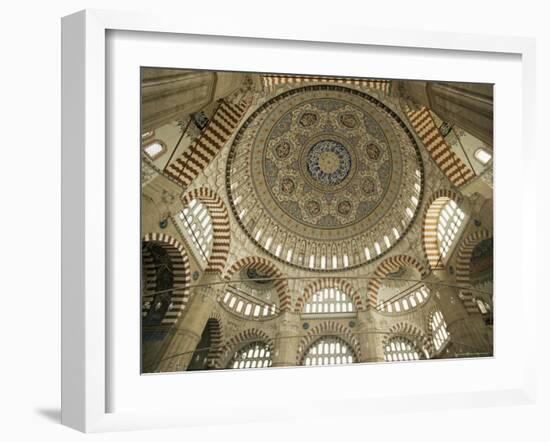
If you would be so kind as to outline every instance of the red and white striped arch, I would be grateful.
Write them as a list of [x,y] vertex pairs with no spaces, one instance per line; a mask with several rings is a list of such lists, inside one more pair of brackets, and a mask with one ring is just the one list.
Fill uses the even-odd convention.
[[269,348],[271,354],[273,354],[274,346],[274,341],[268,334],[261,330],[255,328],[251,328],[238,333],[225,342],[215,363],[215,368],[226,368],[226,366],[230,361],[235,352],[240,348],[249,343],[256,342],[261,342],[266,344]]
[[[187,252],[184,246],[171,236],[163,233],[152,232],[145,235],[142,240],[142,245],[151,242],[159,245],[166,250],[171,259],[173,267],[173,279],[174,289],[172,292],[171,305],[162,321],[162,325],[170,325],[175,323],[185,308],[189,299],[190,281],[190,265]],[[144,255],[142,271],[146,279],[145,284],[145,291],[142,295],[142,310],[145,302],[153,300],[156,286],[156,271],[152,259],[145,251]]]
[[213,233],[213,239],[212,250],[205,272],[223,272],[228,257],[231,237],[228,212],[226,206],[218,194],[209,188],[205,187],[200,187],[185,194],[182,198],[182,202],[185,208],[194,198],[203,203],[207,208],[212,221]]
[[279,309],[282,311],[289,311],[291,306],[291,298],[287,279],[284,278],[284,276],[274,263],[264,258],[255,256],[243,258],[235,262],[228,270],[224,276],[224,280],[231,280],[234,274],[244,269],[253,268],[273,279],[274,277],[274,287],[279,299]]
[[358,292],[349,281],[339,278],[324,278],[312,282],[305,288],[303,294],[297,299],[294,311],[297,313],[301,313],[304,306],[315,293],[325,288],[337,288],[346,293],[351,299],[357,311],[364,311],[365,309]]
[[493,236],[492,232],[486,229],[482,229],[474,232],[462,240],[458,249],[456,261],[456,282],[458,286],[462,287],[460,291],[462,300],[467,311],[471,314],[476,314],[480,313],[475,301],[470,279],[470,264],[473,250],[480,242]]
[[441,189],[433,194],[427,202],[423,217],[422,230],[422,243],[424,252],[431,269],[443,269],[444,267],[441,257],[437,235],[437,230],[440,213],[444,206],[451,200],[460,205],[462,201],[462,197],[454,191],[447,189]]
[[408,322],[400,322],[391,326],[387,333],[385,333],[382,339],[382,343],[384,350],[391,338],[398,337],[402,337],[407,339],[414,343],[418,350],[423,352],[425,349],[429,355],[432,355],[434,351],[433,343],[429,335],[428,335],[415,325]]
[[357,362],[361,361],[361,352],[359,340],[347,326],[335,321],[325,321],[312,328],[301,340],[298,348],[297,357],[297,365],[303,365],[303,360],[310,346],[319,339],[325,336],[336,336],[346,342],[350,347],[354,353]]
[[367,286],[367,308],[375,308],[378,302],[378,292],[383,280],[387,277],[387,275],[398,270],[402,267],[411,267],[416,269],[420,273],[421,277],[425,277],[427,274],[427,270],[419,261],[412,257],[407,255],[396,255],[388,258],[381,262],[374,272]]

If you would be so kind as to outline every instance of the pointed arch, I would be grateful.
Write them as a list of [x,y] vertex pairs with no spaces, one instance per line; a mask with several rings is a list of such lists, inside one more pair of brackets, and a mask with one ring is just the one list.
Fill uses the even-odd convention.
[[150,255],[146,249],[148,243],[158,244],[165,249],[172,262],[173,282],[174,289],[171,292],[170,306],[163,318],[161,323],[164,325],[174,324],[178,319],[185,308],[189,299],[190,275],[190,266],[187,252],[185,248],[181,243],[171,236],[166,234],[154,232],[145,235],[142,240],[143,266],[142,271],[145,277],[145,290],[142,296],[142,313],[146,314],[148,310],[145,306],[147,302],[152,303],[154,298],[154,291],[156,287],[156,274],[155,265]]
[[251,328],[238,333],[226,341],[222,347],[218,358],[214,364],[215,368],[226,368],[227,363],[229,363],[234,353],[241,347],[249,343],[258,341],[266,344],[272,353],[274,348],[274,341],[268,334],[261,330],[255,328]]
[[325,321],[315,326],[301,339],[296,357],[297,365],[303,365],[303,360],[307,351],[311,345],[320,338],[324,336],[336,336],[348,344],[354,353],[357,361],[361,361],[361,353],[359,341],[348,327],[336,321]]
[[274,286],[279,299],[279,309],[282,311],[289,311],[291,306],[291,298],[287,279],[285,279],[283,274],[274,263],[264,258],[255,256],[250,256],[238,260],[229,268],[224,276],[224,280],[230,280],[234,274],[244,269],[254,268],[274,279]]
[[482,229],[474,232],[462,240],[459,246],[456,261],[456,282],[458,286],[463,287],[460,291],[460,295],[465,307],[469,314],[479,314],[480,312],[476,304],[470,280],[470,262],[472,257],[472,253],[475,248],[480,242],[493,236],[492,232],[486,229]]
[[403,337],[414,343],[420,351],[425,352],[429,355],[433,355],[434,349],[432,341],[428,335],[415,325],[408,322],[400,322],[393,325],[389,328],[388,332],[384,334],[382,341],[383,349],[387,346],[391,338],[398,337]]
[[355,307],[356,311],[364,311],[365,309],[361,300],[359,292],[357,291],[349,281],[339,278],[324,278],[312,282],[305,288],[303,293],[297,300],[294,309],[295,313],[301,313],[304,306],[310,299],[312,295],[325,288],[338,288],[350,296]]
[[437,230],[439,218],[441,211],[450,200],[454,201],[459,207],[462,201],[462,197],[454,191],[447,189],[441,189],[432,195],[427,202],[424,211],[422,225],[422,244],[425,256],[431,269],[440,269],[444,268],[443,264],[441,260],[441,255],[437,238]]
[[221,273],[225,266],[229,252],[231,236],[228,212],[225,204],[218,194],[209,188],[205,187],[200,187],[189,192],[182,197],[182,201],[184,208],[194,199],[201,201],[208,209],[209,214],[212,220],[213,234],[213,239],[212,250],[205,272],[216,272]]
[[367,286],[367,308],[375,308],[378,302],[378,291],[384,278],[389,274],[396,271],[402,267],[411,267],[416,269],[420,273],[421,277],[425,277],[427,274],[427,270],[419,261],[412,257],[407,255],[396,255],[388,258],[381,262],[374,272]]

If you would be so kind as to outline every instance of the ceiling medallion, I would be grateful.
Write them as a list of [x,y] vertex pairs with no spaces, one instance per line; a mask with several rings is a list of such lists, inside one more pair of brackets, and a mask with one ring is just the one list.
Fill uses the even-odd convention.
[[312,179],[325,186],[333,186],[341,183],[349,174],[351,167],[351,160],[349,152],[342,144],[337,141],[331,140],[321,140],[313,145],[307,153],[306,161],[307,165],[307,171]]
[[292,89],[264,103],[247,120],[240,129],[229,152],[226,179],[231,207],[239,223],[250,238],[275,258],[303,268],[338,270],[364,264],[377,257],[396,243],[413,220],[418,208],[410,202],[421,200],[423,168],[419,152],[413,137],[398,116],[380,101],[359,91],[338,86],[324,85]]

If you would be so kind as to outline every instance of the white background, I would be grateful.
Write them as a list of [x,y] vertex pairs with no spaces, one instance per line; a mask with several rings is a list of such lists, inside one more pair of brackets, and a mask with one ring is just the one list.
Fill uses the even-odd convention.
[[[267,2],[178,2],[179,8],[167,1],[90,1],[39,2],[22,1],[4,6],[2,13],[2,56],[0,108],[4,145],[0,188],[2,192],[2,289],[3,301],[0,388],[0,436],[5,440],[42,439],[81,440],[87,437],[59,425],[59,404],[60,216],[60,17],[83,8],[110,8],[134,10],[162,9],[181,16],[182,26],[196,14],[221,15],[238,27],[240,21],[256,20],[287,21],[313,20],[325,27],[331,22],[379,27],[533,36],[538,37],[538,104],[540,199],[545,198],[545,161],[548,157],[544,134],[550,116],[542,103],[549,98],[548,84],[542,80],[550,77],[550,34],[547,30],[549,13],[542,9],[543,2],[528,1],[502,6],[500,2],[461,1],[456,3],[436,1],[350,2],[341,1],[328,3],[287,1]],[[152,438],[219,440],[272,440],[305,438],[319,440],[384,437],[390,440],[406,437],[415,440],[481,440],[485,438],[493,440],[549,440],[550,432],[545,424],[549,416],[549,383],[545,377],[550,371],[546,344],[540,361],[539,402],[538,406],[506,407],[455,411],[417,412],[371,416],[362,420],[357,417],[311,423],[262,424],[190,430],[168,430],[86,436],[99,440],[148,440]],[[540,343],[548,342],[542,314],[548,306],[546,288],[540,285],[538,308]],[[542,221],[539,226],[539,257],[533,257],[533,274],[545,264],[543,252],[547,247]],[[546,210],[539,210],[539,219],[546,219]],[[521,180],[520,175],[509,178]]]

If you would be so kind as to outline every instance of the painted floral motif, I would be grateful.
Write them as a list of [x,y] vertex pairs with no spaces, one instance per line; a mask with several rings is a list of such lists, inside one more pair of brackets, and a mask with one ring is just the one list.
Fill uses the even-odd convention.
[[290,178],[282,178],[280,188],[282,193],[289,195],[293,193],[295,189],[295,185],[294,181]]
[[341,124],[345,127],[351,129],[356,127],[357,125],[357,120],[355,116],[351,113],[345,113],[340,115],[339,119]]
[[317,122],[319,118],[318,115],[312,112],[306,112],[304,113],[303,113],[299,120],[300,125],[303,127],[309,127],[313,125]]
[[285,141],[284,141],[280,143],[275,147],[275,152],[276,156],[280,159],[284,159],[288,157],[290,153],[291,149],[291,147],[289,143]]
[[314,216],[315,216],[321,213],[321,206],[319,202],[314,200],[309,200],[311,201],[307,201],[305,206],[308,213]]
[[344,216],[348,216],[352,209],[351,201],[342,201],[340,202],[339,202],[337,207],[338,213]]
[[379,159],[381,155],[381,151],[377,144],[371,143],[369,143],[366,148],[366,150],[367,156],[370,160],[375,161]]

